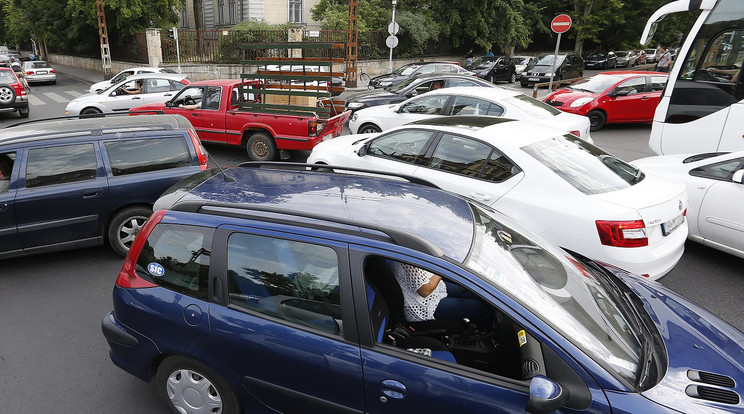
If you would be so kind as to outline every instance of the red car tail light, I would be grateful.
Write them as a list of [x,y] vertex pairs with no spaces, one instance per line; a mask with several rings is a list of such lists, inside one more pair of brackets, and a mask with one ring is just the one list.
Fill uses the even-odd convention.
[[27,71],[26,74],[28,75],[32,75],[35,73],[32,71]]
[[308,135],[311,136],[316,136],[318,132],[318,124],[317,120],[313,120],[308,122]]
[[154,228],[162,219],[166,212],[165,210],[160,210],[153,213],[140,230],[135,239],[129,251],[116,280],[116,286],[123,288],[128,288],[132,289],[143,288],[157,287],[157,285],[137,275],[135,270],[138,257],[147,239]]
[[193,128],[189,128],[188,131],[189,134],[195,149],[197,153],[198,162],[201,170],[206,170],[208,166],[208,163],[206,151],[202,145],[195,130]]
[[643,220],[627,221],[605,221],[597,220],[596,224],[601,243],[604,245],[618,247],[642,247],[648,245],[648,238]]

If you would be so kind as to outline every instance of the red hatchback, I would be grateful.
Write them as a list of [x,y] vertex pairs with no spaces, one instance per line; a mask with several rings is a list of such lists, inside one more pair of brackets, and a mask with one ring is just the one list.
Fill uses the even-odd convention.
[[27,118],[29,115],[29,106],[27,92],[23,85],[11,68],[5,67],[0,67],[0,112],[11,111],[18,111],[22,118]]
[[657,105],[668,78],[666,73],[638,71],[612,71],[597,74],[583,79],[556,91],[546,97],[545,102],[563,111],[583,115],[589,117],[592,131],[598,130],[608,123],[630,123],[651,122]]

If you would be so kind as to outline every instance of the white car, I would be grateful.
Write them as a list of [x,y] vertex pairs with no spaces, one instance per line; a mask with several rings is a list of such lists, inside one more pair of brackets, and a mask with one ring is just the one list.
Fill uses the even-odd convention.
[[542,122],[571,133],[591,142],[589,118],[582,116],[563,112],[543,102],[513,90],[501,87],[490,88],[472,87],[455,87],[430,91],[423,95],[414,97],[398,104],[377,106],[358,110],[350,117],[349,128],[352,133],[370,133],[383,131],[415,121],[435,117],[458,115],[485,115]]
[[632,162],[646,171],[685,183],[689,199],[687,217],[689,224],[689,239],[739,257],[744,258],[744,215],[741,210],[744,205],[744,151],[728,153],[711,153],[661,156],[644,158]]
[[88,93],[72,100],[65,109],[65,114],[69,116],[86,115],[94,115],[102,113],[119,112],[125,112],[136,106],[153,103],[159,103],[167,101],[180,90],[191,82],[187,76],[178,74],[161,73],[157,74],[150,74],[134,75],[120,82],[113,85],[99,93]]
[[[375,171],[400,173],[423,179],[443,189],[458,193],[491,206],[511,216],[558,245],[595,260],[656,280],[671,270],[682,256],[688,229],[684,214],[687,207],[687,197],[683,184],[644,173],[590,143],[552,127],[532,122],[480,116],[461,116],[423,120],[382,133],[343,136],[318,144],[308,159],[308,163],[346,166]],[[394,214],[395,207],[390,205],[390,214]]]
[[158,73],[177,73],[169,68],[153,67],[132,67],[134,68],[125,69],[114,76],[109,80],[98,82],[94,84],[90,87],[89,92],[94,93],[102,91],[117,83],[122,81],[133,75],[139,74]]
[[57,78],[56,72],[48,62],[44,61],[25,61],[23,64],[23,69],[26,74],[26,81],[29,83],[44,82],[48,82],[55,85]]

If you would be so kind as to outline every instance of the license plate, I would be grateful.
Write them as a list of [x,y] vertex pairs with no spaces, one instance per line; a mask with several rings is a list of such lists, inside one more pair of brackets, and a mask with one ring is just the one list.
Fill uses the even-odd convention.
[[680,215],[666,222],[661,225],[663,236],[667,236],[675,230],[681,226],[684,221],[684,215]]
[[42,71],[37,71],[36,73],[37,75],[48,74],[48,71],[44,70]]
[[528,78],[528,81],[538,81],[541,79],[537,78]]

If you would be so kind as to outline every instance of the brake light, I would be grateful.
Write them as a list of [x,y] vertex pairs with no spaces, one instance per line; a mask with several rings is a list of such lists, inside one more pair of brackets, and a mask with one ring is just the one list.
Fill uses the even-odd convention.
[[574,135],[578,137],[581,137],[581,134],[579,130],[575,130],[573,131],[569,131],[569,133]]
[[201,170],[203,171],[207,169],[207,165],[208,163],[206,151],[200,141],[196,132],[193,128],[189,128],[188,131],[190,137],[197,153],[198,162]]
[[308,122],[308,136],[316,136],[318,132],[318,124],[317,120],[312,120]]
[[157,285],[137,275],[135,270],[138,257],[147,239],[154,228],[162,219],[167,210],[159,210],[154,212],[140,230],[131,246],[116,280],[116,286],[123,288],[132,288],[130,289],[157,287]]
[[27,71],[26,75],[27,74],[28,75],[32,75],[35,73],[32,71]]
[[648,239],[645,228],[645,224],[642,220],[628,221],[605,221],[597,220],[596,224],[600,239],[603,245],[618,247],[642,247],[648,245]]
[[190,84],[190,81],[186,78],[182,79],[179,82],[183,84],[188,85]]
[[48,72],[52,73],[56,73],[56,70],[52,69]]

